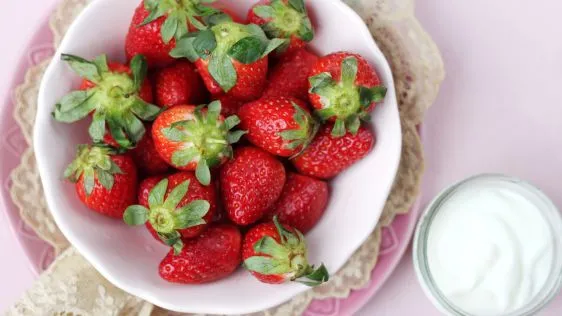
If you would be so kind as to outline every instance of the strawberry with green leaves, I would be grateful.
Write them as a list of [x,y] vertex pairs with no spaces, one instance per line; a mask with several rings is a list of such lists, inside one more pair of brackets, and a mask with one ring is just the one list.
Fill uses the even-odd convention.
[[110,217],[118,218],[122,217],[125,210],[128,206],[136,202],[137,174],[137,170],[133,160],[129,156],[117,154],[114,150],[106,146],[98,145],[79,145],[76,158],[67,168],[64,173],[65,178],[75,183],[77,193],[80,200],[88,207],[97,212]]
[[241,128],[249,132],[245,137],[255,145],[275,155],[286,157],[291,157],[296,155],[306,148],[315,136],[319,126],[316,121],[312,118],[305,103],[295,98],[275,97],[263,98],[245,105],[239,110],[239,116],[241,120]]
[[322,265],[317,268],[308,264],[307,248],[305,237],[297,230],[291,227],[281,225],[275,216],[272,222],[261,224],[254,227],[245,235],[242,248],[242,254],[245,268],[251,272],[256,278],[262,282],[272,284],[280,284],[292,281],[298,282],[310,286],[317,286],[329,280],[329,274],[326,268]]
[[314,37],[314,31],[305,5],[304,0],[262,0],[252,7],[248,13],[248,22],[255,24],[260,25],[267,35],[271,38],[282,38],[286,40],[284,44],[277,49],[281,53],[290,53],[294,51],[305,47],[307,43],[312,41]]
[[384,99],[387,89],[382,85],[376,72],[366,60],[359,55],[345,52],[339,52],[322,57],[312,68],[309,80],[310,85],[309,96],[312,105],[316,110],[316,114],[324,121],[334,122],[333,137],[343,137],[347,131],[356,134],[361,124],[361,120],[368,120],[376,102],[380,102]]
[[126,54],[129,59],[133,58],[136,54],[141,54],[146,56],[150,68],[158,68],[166,66],[174,62],[174,60],[169,54],[172,49],[176,46],[176,41],[191,31],[202,30],[206,29],[205,19],[218,12],[218,10],[206,5],[214,0],[144,0],[138,7],[133,16],[126,38],[125,50]]
[[261,28],[254,24],[246,25],[235,23],[226,14],[214,19],[210,28],[184,37],[178,41],[177,46],[171,53],[172,57],[180,58],[185,57],[194,62],[208,89],[215,96],[225,95],[242,101],[251,101],[260,97],[265,86],[268,68],[268,55],[284,42],[280,39],[269,40]]
[[67,62],[72,69],[85,80],[80,90],[74,91],[63,97],[55,107],[53,116],[58,122],[73,123],[92,115],[93,119],[89,129],[89,134],[94,142],[102,142],[106,133],[106,126],[117,144],[126,149],[133,148],[143,137],[145,133],[145,127],[142,121],[152,121],[160,112],[160,108],[143,100],[143,91],[150,88],[150,84],[146,80],[147,67],[144,58],[140,55],[135,56],[130,65],[130,74],[124,71],[123,67],[109,67],[105,54],[100,56],[91,61],[72,55],[62,55],[62,59]]
[[246,132],[231,130],[239,124],[239,119],[236,115],[224,119],[221,113],[221,105],[219,101],[214,101],[206,107],[198,107],[185,105],[173,107],[162,113],[153,124],[152,133],[155,146],[161,157],[175,168],[188,171],[195,170],[197,178],[202,185],[209,185],[211,181],[210,168],[220,166],[232,156],[232,144],[236,143]]
[[301,154],[293,159],[292,162],[300,174],[320,179],[328,180],[333,178],[368,155],[374,148],[376,141],[375,136],[370,129],[360,126],[355,134],[348,132],[341,136],[333,136],[333,124],[327,124],[320,129],[313,141]]
[[180,172],[162,180],[151,188],[142,185],[143,192],[150,191],[146,200],[144,194],[140,194],[139,205],[133,205],[128,207],[123,215],[125,223],[132,226],[146,225],[150,231],[155,231],[160,240],[166,244],[173,247],[179,253],[183,245],[182,239],[194,238],[202,233],[211,221],[216,211],[216,193],[213,186],[206,187],[202,186],[197,182],[192,172]]

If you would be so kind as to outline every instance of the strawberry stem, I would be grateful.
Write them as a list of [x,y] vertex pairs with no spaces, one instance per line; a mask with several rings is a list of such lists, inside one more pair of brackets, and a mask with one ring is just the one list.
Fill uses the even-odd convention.
[[174,215],[170,210],[163,207],[159,207],[151,210],[149,216],[149,220],[154,229],[158,232],[164,234],[173,232],[175,230]]
[[101,183],[103,187],[109,190],[113,187],[114,181],[114,175],[123,173],[123,171],[115,164],[111,158],[112,155],[117,154],[114,150],[106,146],[100,145],[79,145],[77,151],[76,158],[66,169],[63,176],[75,184],[82,176],[84,179],[84,188],[87,195],[92,193],[96,179]]
[[269,37],[282,38],[288,39],[292,36],[296,36],[309,43],[314,37],[314,33],[310,19],[303,0],[292,0],[285,3],[281,0],[272,0],[269,5],[262,5],[256,6],[253,10],[256,15],[268,22],[261,26]]
[[168,179],[162,179],[151,191],[149,195],[149,209],[139,205],[134,205],[127,208],[123,216],[124,222],[130,226],[144,225],[148,221],[157,233],[162,241],[168,245],[173,247],[176,253],[180,253],[183,245],[179,231],[180,230],[206,224],[204,217],[210,209],[210,203],[205,200],[196,200],[182,207],[178,206],[188,193],[190,181],[184,181],[178,185],[166,195],[169,183]]
[[87,117],[93,112],[93,120],[89,130],[90,136],[94,142],[101,142],[105,133],[105,127],[108,126],[111,134],[118,144],[125,149],[133,148],[141,140],[145,133],[145,129],[142,120],[151,121],[160,113],[160,107],[147,103],[140,98],[139,93],[146,74],[146,62],[144,57],[140,55],[135,56],[131,63],[132,76],[127,73],[110,71],[107,64],[107,59],[104,54],[91,61],[86,60],[80,57],[66,54],[61,57],[81,77],[92,82],[94,86],[86,91],[74,91],[62,98],[56,106],[52,116],[58,121],[68,123],[76,122]]
[[239,124],[240,120],[236,115],[223,120],[220,115],[221,107],[220,101],[214,101],[207,106],[207,109],[200,107],[196,109],[192,118],[188,120],[176,122],[169,127],[162,129],[163,135],[171,141],[183,143],[182,149],[173,153],[172,158],[172,163],[177,167],[184,167],[193,162],[197,162],[196,175],[200,183],[204,185],[209,185],[211,181],[210,176],[210,169],[219,165],[228,157],[232,155],[232,144],[238,141],[245,133],[244,131],[230,131]]

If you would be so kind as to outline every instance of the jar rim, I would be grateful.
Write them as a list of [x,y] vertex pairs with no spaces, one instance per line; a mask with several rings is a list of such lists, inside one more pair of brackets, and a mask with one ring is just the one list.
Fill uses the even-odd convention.
[[551,220],[547,220],[550,229],[555,237],[556,244],[555,248],[557,260],[553,265],[550,275],[542,288],[532,301],[518,309],[501,316],[527,316],[534,315],[552,301],[562,287],[562,229],[556,230],[554,226],[562,227],[562,215],[551,199],[537,187],[528,182],[515,177],[499,174],[487,173],[470,177],[454,184],[441,191],[428,205],[424,211],[417,225],[414,237],[412,255],[417,278],[425,293],[435,306],[447,314],[457,316],[473,316],[458,307],[447,298],[437,286],[430,270],[427,253],[428,239],[431,226],[442,205],[446,203],[449,198],[466,186],[472,185],[479,181],[499,181],[517,185],[538,197],[547,206],[541,209],[542,216],[549,216]]

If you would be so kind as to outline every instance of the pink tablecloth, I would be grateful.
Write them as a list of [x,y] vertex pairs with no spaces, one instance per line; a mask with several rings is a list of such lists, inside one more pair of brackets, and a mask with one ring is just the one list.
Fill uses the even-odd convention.
[[[562,108],[560,99],[562,62],[562,43],[560,39],[562,2],[555,0],[495,0],[452,1],[430,0],[419,0],[417,11],[419,18],[442,50],[448,72],[448,76],[438,100],[426,117],[426,140],[427,172],[424,183],[424,205],[441,189],[455,181],[479,172],[501,172],[521,177],[538,185],[562,208],[562,124]],[[57,0],[20,0],[3,3],[3,17],[0,21],[1,56],[0,61],[0,101],[4,99],[19,57],[29,38],[48,11]],[[410,255],[407,255],[384,288],[358,315],[362,316],[383,315],[439,315],[421,291],[413,272]],[[4,310],[32,284],[34,278],[20,249],[10,231],[6,220],[0,211],[0,249],[3,259],[0,265],[0,311]],[[562,314],[562,295],[542,314],[555,316]]]

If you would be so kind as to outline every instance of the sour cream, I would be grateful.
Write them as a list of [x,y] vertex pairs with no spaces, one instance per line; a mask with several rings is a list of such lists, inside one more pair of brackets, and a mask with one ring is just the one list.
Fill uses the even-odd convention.
[[424,219],[426,223],[423,241],[425,274],[421,279],[431,282],[429,291],[440,297],[435,300],[451,314],[483,316],[518,315],[517,311],[525,309],[544,296],[545,288],[560,287],[557,283],[552,284],[552,278],[560,275],[562,265],[561,250],[562,221],[557,210],[543,194],[526,184],[499,177],[485,176],[470,180],[453,188],[434,204]]

